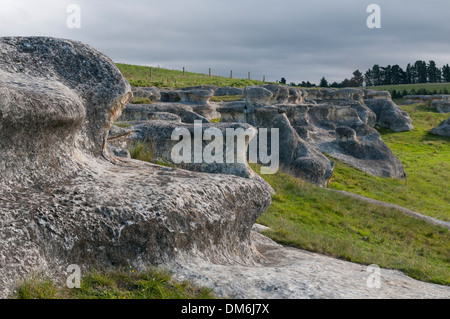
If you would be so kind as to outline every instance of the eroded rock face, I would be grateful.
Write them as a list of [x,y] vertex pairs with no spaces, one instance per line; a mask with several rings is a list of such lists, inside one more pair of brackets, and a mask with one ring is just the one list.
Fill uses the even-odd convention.
[[35,38],[0,38],[0,192],[0,296],[4,297],[11,292],[18,280],[34,269],[67,278],[66,269],[69,264],[78,264],[83,269],[91,267],[108,268],[133,266],[137,270],[176,258],[183,254],[194,254],[208,260],[226,262],[254,263],[257,257],[250,243],[250,231],[257,217],[269,206],[271,190],[264,184],[254,180],[219,174],[213,175],[161,167],[147,163],[126,159],[118,159],[106,150],[106,143],[111,124],[120,117],[123,108],[131,96],[131,88],[110,59],[87,45],[73,41],[39,37]]
[[373,128],[374,118],[367,108],[364,113],[359,102],[347,106],[324,104],[287,105],[283,106],[292,125],[300,136],[323,152],[374,176],[396,178],[401,179],[405,177],[403,166],[388,147],[381,139],[380,134]]
[[[290,100],[295,101],[303,99],[303,95],[301,91],[295,91],[291,98],[288,87],[280,87],[280,89],[270,86],[262,87],[247,87],[245,91],[246,102],[237,102],[227,103],[217,110],[221,113],[221,122],[231,122],[248,123],[258,129],[278,129],[279,133],[279,159],[282,170],[287,171],[294,176],[299,177],[313,184],[323,186],[327,185],[332,175],[334,163],[330,161],[313,145],[303,139],[295,130],[285,112],[277,102],[280,101],[286,102]],[[267,140],[271,140],[270,133]],[[270,152],[270,145],[267,146]]]
[[222,87],[215,90],[215,96],[229,96],[244,95],[244,89],[240,88],[230,87]]
[[206,118],[195,112],[191,106],[178,103],[155,103],[153,104],[141,104],[137,105],[131,104],[127,104],[123,111],[122,116],[117,120],[121,122],[144,121],[152,120],[156,113],[168,113],[173,114],[179,117],[183,123],[195,123],[193,122],[199,120],[205,123],[210,123]]
[[131,99],[133,100],[137,98],[141,98],[148,99],[153,102],[159,102],[161,99],[161,91],[159,88],[155,87],[132,87],[133,98]]
[[[217,174],[226,174],[255,179],[265,183],[249,166],[247,159],[248,143],[256,137],[258,133],[256,129],[250,125],[246,124],[235,123],[203,124],[200,121],[195,124],[175,123],[166,121],[152,121],[145,123],[141,123],[133,126],[133,133],[129,138],[128,144],[133,146],[133,143],[145,142],[150,146],[153,158],[174,165],[179,165],[184,168],[193,171],[203,172]],[[211,142],[223,140],[222,146],[218,148]],[[229,146],[226,141],[231,138],[235,141]],[[175,147],[178,145],[185,145],[182,150]],[[234,139],[243,141],[242,147]],[[182,158],[185,152],[189,154],[188,158]],[[240,153],[242,160],[237,160],[236,156]],[[185,144],[184,136],[190,140]],[[207,134],[211,134],[208,139],[204,138]],[[227,158],[228,154],[233,154],[231,158]],[[175,148],[177,151],[173,153]]]
[[402,164],[393,154],[381,138],[377,131],[373,128],[378,121],[377,114],[365,104],[366,100],[373,105],[380,104],[383,112],[378,112],[382,117],[391,119],[388,126],[397,130],[410,129],[405,123],[411,123],[406,113],[399,113],[398,117],[403,119],[396,121],[394,115],[401,111],[390,99],[390,94],[386,92],[365,91],[358,89],[318,89],[305,91],[284,86],[265,85],[260,87],[246,87],[246,102],[236,102],[228,103],[218,109],[222,113],[222,122],[232,122],[249,123],[258,128],[280,128],[280,161],[284,166],[289,167],[291,173],[317,185],[326,185],[328,180],[331,176],[334,166],[321,152],[329,154],[372,175],[383,177],[404,178],[405,174]]

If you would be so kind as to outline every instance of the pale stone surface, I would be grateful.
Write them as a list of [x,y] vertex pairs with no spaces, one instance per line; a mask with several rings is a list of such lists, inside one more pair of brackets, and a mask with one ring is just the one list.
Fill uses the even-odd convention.
[[251,226],[270,204],[272,190],[260,181],[227,175],[207,174],[163,167],[127,159],[119,159],[108,152],[106,148],[108,133],[113,122],[120,117],[123,108],[131,96],[131,88],[110,59],[87,45],[73,41],[48,38],[0,38],[0,174],[0,297],[5,297],[12,292],[18,280],[25,277],[30,271],[41,271],[56,278],[67,277],[66,269],[69,264],[79,264],[84,272],[88,268],[111,269],[118,267],[133,267],[138,270],[173,260],[180,254],[191,255],[215,262],[253,263],[259,258],[250,242]]
[[215,263],[208,263],[201,260],[188,258],[170,263],[168,267],[174,271],[176,278],[182,280],[189,279],[199,284],[212,288],[219,296],[224,297],[243,299],[388,299],[450,299],[450,287],[431,284],[418,281],[411,278],[396,270],[380,269],[380,289],[368,284],[369,277],[374,272],[367,272],[368,266],[353,263],[297,249],[285,247],[279,245],[257,233],[253,233],[252,238],[254,246],[264,258],[261,263],[253,265],[223,265]]

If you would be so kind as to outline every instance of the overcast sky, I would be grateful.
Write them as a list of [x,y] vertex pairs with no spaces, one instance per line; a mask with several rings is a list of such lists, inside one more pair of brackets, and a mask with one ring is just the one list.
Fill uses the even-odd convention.
[[[249,70],[255,79],[261,79],[264,74],[268,80],[274,81],[284,77],[290,82],[312,81],[317,84],[323,75],[329,82],[342,80],[358,68],[362,73],[375,64],[386,65],[398,64],[404,68],[408,62],[435,60],[439,67],[450,62],[450,1],[446,0],[319,0],[311,1],[289,0],[131,0],[124,1],[112,0],[0,0],[0,36],[50,36],[77,40],[87,43],[103,52],[117,62],[181,69],[184,65],[188,71],[207,73],[210,66],[216,75],[228,76],[231,69],[236,77],[246,77]],[[366,12],[368,5],[373,3],[381,6],[381,29],[368,29],[366,21],[370,14]],[[66,11],[69,4],[78,4],[81,10],[81,29],[68,29],[66,22],[70,14]]]

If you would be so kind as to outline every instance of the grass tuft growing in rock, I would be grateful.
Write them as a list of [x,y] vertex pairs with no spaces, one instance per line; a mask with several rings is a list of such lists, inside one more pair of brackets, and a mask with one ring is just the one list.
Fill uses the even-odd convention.
[[216,299],[211,289],[197,286],[187,281],[180,282],[173,280],[171,274],[167,271],[156,269],[152,269],[144,272],[136,272],[132,270],[127,270],[108,272],[100,272],[94,271],[82,277],[80,288],[69,289],[64,286],[59,286],[49,279],[45,277],[34,275],[19,284],[15,293],[11,298],[24,299]]

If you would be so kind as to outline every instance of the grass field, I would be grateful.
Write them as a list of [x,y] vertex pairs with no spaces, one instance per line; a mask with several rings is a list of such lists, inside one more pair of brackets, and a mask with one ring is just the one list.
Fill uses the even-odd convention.
[[276,190],[271,207],[260,218],[258,222],[273,229],[265,234],[279,243],[363,264],[376,264],[384,268],[397,269],[416,279],[450,286],[450,234],[448,230],[430,225],[422,221],[411,218],[395,210],[381,207],[364,202],[308,184],[283,173],[262,176]]
[[132,86],[148,87],[157,86],[155,87],[178,88],[202,85],[214,85],[226,87],[244,87],[252,85],[257,85],[268,84],[257,80],[239,79],[235,79],[212,75],[210,78],[208,74],[193,73],[191,72],[185,72],[184,77],[182,71],[164,69],[162,68],[152,68],[152,78],[150,82],[150,67],[117,63],[116,65]]
[[425,89],[428,91],[432,92],[436,91],[437,94],[442,93],[446,90],[450,93],[450,83],[427,83],[425,84],[411,84],[391,85],[383,86],[367,87],[367,89],[371,89],[379,91],[388,91],[392,92],[394,90],[398,91],[396,92],[401,92],[405,90],[409,92],[414,89],[417,92],[421,90],[421,89]]

